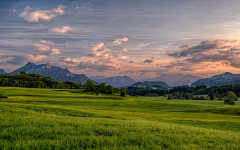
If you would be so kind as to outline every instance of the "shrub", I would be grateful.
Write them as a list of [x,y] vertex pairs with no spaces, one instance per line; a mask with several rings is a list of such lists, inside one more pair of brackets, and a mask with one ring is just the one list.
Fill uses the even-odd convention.
[[172,94],[168,94],[168,100],[169,100],[173,99],[173,95]]
[[228,95],[224,100],[224,103],[227,104],[235,105],[235,101],[238,100],[238,99],[235,93],[231,91],[230,92],[229,90]]
[[126,91],[124,90],[123,89],[120,95],[120,96],[125,97],[126,97]]
[[8,98],[7,94],[0,93],[0,98]]

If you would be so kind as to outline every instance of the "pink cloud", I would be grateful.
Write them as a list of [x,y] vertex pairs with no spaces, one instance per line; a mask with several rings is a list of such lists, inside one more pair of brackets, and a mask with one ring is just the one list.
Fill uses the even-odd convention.
[[104,43],[98,43],[100,44],[94,45],[90,48],[94,51],[101,49],[104,47]]
[[64,8],[67,7],[63,5],[59,5],[58,8],[57,8],[50,10],[39,10],[31,12],[31,7],[29,6],[26,7],[23,12],[20,13],[19,17],[23,18],[29,22],[39,22],[40,19],[45,20],[50,20],[52,18],[56,17],[58,15],[62,15],[64,12]]
[[40,61],[47,57],[46,55],[31,55],[29,54],[27,59],[32,62]]
[[49,54],[63,54],[59,51],[61,50],[55,49],[51,49],[51,53]]
[[48,41],[41,40],[40,42],[39,40],[39,43],[51,45],[54,45],[55,43]]
[[73,29],[69,26],[65,26],[62,28],[54,28],[56,27],[52,28],[51,32],[52,30],[52,32],[61,33],[65,33],[72,30]]
[[111,42],[115,45],[118,45],[122,43],[122,42],[126,42],[130,40],[126,37],[121,39],[119,38],[118,37],[115,41]]

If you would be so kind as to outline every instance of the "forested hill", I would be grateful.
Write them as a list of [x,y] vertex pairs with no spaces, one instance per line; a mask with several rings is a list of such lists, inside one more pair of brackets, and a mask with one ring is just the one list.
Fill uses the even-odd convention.
[[[50,77],[55,80],[60,81],[69,81],[84,84],[89,80],[91,80],[84,74],[75,74],[70,72],[67,68],[65,69],[59,67],[53,66],[52,67],[49,63],[45,64],[36,65],[36,64],[29,62],[26,65],[10,73],[11,74],[18,74],[22,71],[24,71],[28,73],[29,74],[37,74],[42,75],[48,77]],[[94,84],[97,85],[98,85],[98,82],[93,81]]]
[[11,75],[1,74],[0,77],[0,86],[13,87],[18,87],[37,88],[54,88],[59,89],[72,88],[77,89],[83,86],[80,84],[72,82],[67,81],[63,82],[54,80],[52,78],[43,76],[42,75],[28,74],[24,73],[26,72],[22,72],[22,74],[18,75]]
[[136,87],[140,87],[144,89],[166,89],[170,87],[164,82],[162,81],[146,81],[144,82],[138,82],[133,84],[132,86]]
[[201,79],[193,83],[192,86],[200,85],[204,85],[209,87],[210,86],[214,86],[231,85],[236,85],[240,84],[240,74],[233,74],[229,72],[227,72],[225,73],[213,76],[210,78]]

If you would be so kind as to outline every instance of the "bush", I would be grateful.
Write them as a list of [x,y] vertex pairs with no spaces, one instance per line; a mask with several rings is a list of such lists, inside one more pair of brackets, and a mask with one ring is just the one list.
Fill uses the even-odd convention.
[[207,100],[207,98],[208,97],[204,96],[200,95],[202,96],[195,96],[194,95],[193,100]]
[[181,100],[187,100],[183,97],[180,97]]
[[235,101],[238,100],[238,99],[235,93],[231,91],[230,92],[229,90],[228,95],[224,100],[224,103],[227,104],[235,105]]
[[126,91],[124,90],[123,89],[120,95],[120,96],[125,97],[126,97]]
[[0,93],[0,98],[8,98],[7,94]]
[[173,95],[172,94],[168,94],[168,100],[169,100],[173,99]]

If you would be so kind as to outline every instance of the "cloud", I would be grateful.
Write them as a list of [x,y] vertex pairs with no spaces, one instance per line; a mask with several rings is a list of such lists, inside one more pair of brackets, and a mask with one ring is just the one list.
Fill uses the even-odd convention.
[[72,30],[73,29],[69,26],[65,26],[62,28],[54,28],[56,27],[52,28],[51,32],[52,30],[52,32],[61,33],[65,33]]
[[23,18],[29,22],[39,22],[40,19],[44,20],[48,20],[48,21],[57,16],[57,15],[61,15],[65,13],[63,9],[67,7],[63,5],[58,5],[58,8],[57,8],[50,10],[39,10],[31,12],[31,7],[29,6],[26,7],[23,12],[20,13],[19,17]]
[[147,59],[143,62],[146,63],[150,63],[154,62],[154,61],[150,59]]
[[60,62],[63,62],[69,64],[77,64],[81,62],[79,59],[67,57],[62,57],[60,60]]
[[40,61],[47,57],[46,55],[33,55],[29,54],[27,60],[31,61],[32,62]]
[[99,72],[103,72],[109,70],[114,70],[118,69],[116,67],[111,65],[112,64],[106,65],[108,64],[98,64],[97,62],[93,63],[89,62],[82,62],[75,68],[82,69],[88,69],[97,70]]
[[41,52],[47,52],[51,50],[52,49],[48,46],[43,44],[35,43],[34,46],[36,51]]
[[125,53],[130,52],[126,49],[122,49],[124,50],[120,50],[120,53]]
[[123,71],[119,73],[121,74],[125,74],[130,73],[131,74],[136,73],[136,72],[132,70],[127,70],[129,71]]
[[164,73],[166,70],[159,69],[157,70],[141,70],[137,71],[141,74],[139,75],[145,75],[146,73],[153,72],[157,74],[155,75],[160,75]]
[[13,12],[14,13],[18,11],[14,9]]
[[133,63],[135,61],[130,61],[130,63]]
[[121,39],[119,38],[118,37],[115,41],[111,42],[115,45],[118,45],[122,43],[122,42],[126,42],[130,40],[126,37]]
[[181,45],[183,46],[179,46],[179,48],[186,48],[190,46],[187,45]]
[[[36,43],[35,42],[34,47],[36,51],[35,55],[46,55],[50,54],[54,55],[59,54],[63,54],[59,51],[61,50],[56,49],[52,49],[49,45],[54,45],[54,43],[47,41],[49,42],[45,41],[41,40],[41,41],[38,42],[40,43]],[[46,43],[44,44],[39,44],[41,43]]]
[[171,53],[167,54],[172,57],[178,57],[180,60],[173,62],[169,65],[165,66],[165,68],[169,68],[176,69],[183,71],[192,71],[198,69],[202,69],[216,65],[223,64],[221,65],[226,65],[226,64],[236,68],[240,68],[240,61],[239,63],[240,55],[240,48],[239,41],[235,39],[227,41],[222,39],[218,39],[212,42],[210,41],[203,41],[197,45],[195,46],[190,47],[181,51]]
[[[142,44],[139,43],[139,47],[145,47],[151,44],[158,43],[160,42],[158,41],[154,41],[156,42],[153,42]],[[161,40],[161,42],[162,42],[162,41]]]
[[94,51],[101,49],[104,47],[104,43],[98,43],[100,44],[94,45],[90,48]]
[[49,54],[63,54],[59,51],[61,50],[55,49],[51,49],[51,53]]
[[39,43],[51,45],[54,45],[55,43],[48,41],[40,40]]

